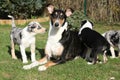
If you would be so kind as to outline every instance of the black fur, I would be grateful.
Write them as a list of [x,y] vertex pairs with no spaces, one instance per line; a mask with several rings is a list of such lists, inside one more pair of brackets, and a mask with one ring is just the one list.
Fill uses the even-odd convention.
[[11,33],[12,34],[14,43],[20,45],[21,43],[22,34],[21,33],[22,29],[21,28],[13,27]]
[[62,38],[59,42],[63,45],[64,49],[62,54],[59,59],[54,62],[61,63],[63,63],[68,60],[71,60],[78,56],[81,56],[82,58],[83,54],[82,54],[85,48],[85,47],[81,41],[80,40],[78,35],[78,31],[76,30],[69,30],[71,29],[67,30],[67,32],[65,29],[64,33],[63,31]]
[[119,36],[118,32],[114,32],[116,33],[114,34],[110,37],[110,42],[111,40],[112,44],[116,46],[119,42]]
[[80,36],[79,36],[81,41],[88,47],[92,49],[91,56],[93,59],[94,63],[96,63],[97,59],[97,54],[102,51],[108,50],[110,47],[110,45],[107,41],[102,35],[95,31],[90,29],[91,28],[84,28],[81,32]]
[[[81,28],[87,21],[88,20],[83,20],[82,22],[81,20]],[[92,22],[90,21],[89,21],[92,25],[93,26],[94,26]]]
[[[51,22],[53,26],[53,19],[57,19],[58,18],[62,20],[64,19],[64,23],[61,25],[63,26],[66,21],[67,16],[66,16],[64,11],[62,10],[57,10],[55,9],[51,15],[50,13]],[[56,15],[56,13],[57,13],[57,14]],[[61,15],[62,14],[64,15]]]

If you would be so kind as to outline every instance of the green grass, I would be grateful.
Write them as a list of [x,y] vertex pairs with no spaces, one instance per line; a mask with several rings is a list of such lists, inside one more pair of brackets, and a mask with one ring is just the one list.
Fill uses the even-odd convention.
[[[49,68],[46,71],[42,72],[37,71],[38,67],[36,67],[30,70],[24,70],[22,69],[23,65],[21,59],[15,60],[12,59],[10,53],[10,40],[9,35],[11,28],[11,26],[9,25],[0,25],[0,80],[108,80],[112,77],[116,78],[115,79],[115,80],[119,80],[120,78],[120,60],[119,58],[115,59],[111,59],[109,58],[108,62],[105,64],[87,65],[86,61],[80,58],[80,59],[75,60],[66,62],[65,64],[57,65],[53,67]],[[47,37],[47,33],[43,34],[39,34],[35,37],[37,37],[36,42],[36,54],[37,60],[40,59],[41,55],[39,54],[43,53],[44,48],[46,43]],[[95,25],[94,29],[99,32],[102,33],[106,31],[111,29],[114,30],[118,30],[120,29],[120,25],[111,25],[95,24]],[[48,22],[44,22],[46,23],[41,23],[42,25],[48,29]],[[16,54],[20,54],[18,46],[16,46]],[[29,47],[27,50],[26,50],[29,55],[30,52]],[[21,28],[24,25],[20,25]],[[30,64],[30,59],[29,62]]]

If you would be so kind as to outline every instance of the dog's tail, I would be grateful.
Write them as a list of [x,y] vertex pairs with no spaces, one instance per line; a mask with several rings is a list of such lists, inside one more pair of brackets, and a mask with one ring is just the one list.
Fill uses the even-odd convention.
[[16,27],[14,19],[14,17],[10,15],[7,16],[12,19],[12,27]]

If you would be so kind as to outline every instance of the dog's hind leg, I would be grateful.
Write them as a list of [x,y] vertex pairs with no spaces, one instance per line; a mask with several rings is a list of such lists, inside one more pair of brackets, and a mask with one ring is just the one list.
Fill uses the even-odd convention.
[[93,64],[96,64],[97,60],[97,54],[99,53],[95,52],[93,60]]
[[86,51],[85,59],[89,61],[91,52],[91,48],[87,48],[87,53]]
[[15,45],[12,39],[11,40],[11,51],[12,59],[17,59],[16,55],[15,54]]
[[97,50],[93,48],[91,52],[91,53],[88,63],[88,64],[92,65],[90,64],[96,64],[97,60]]
[[107,60],[106,51],[107,53],[106,49],[103,54],[103,62],[106,63],[108,59]]
[[38,71],[44,71],[48,68],[55,65],[65,63],[65,59],[63,58],[55,61],[48,61],[45,65],[39,66]]
[[39,66],[38,71],[44,71],[49,67],[56,65],[58,63],[56,63],[52,61],[48,61],[45,65]]

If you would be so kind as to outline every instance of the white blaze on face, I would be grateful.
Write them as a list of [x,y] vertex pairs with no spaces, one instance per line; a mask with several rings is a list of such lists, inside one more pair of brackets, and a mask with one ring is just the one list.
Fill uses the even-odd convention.
[[81,32],[84,28],[88,28],[92,29],[93,28],[92,23],[87,20],[87,22],[82,26],[81,27],[79,31],[79,34],[81,34]]

